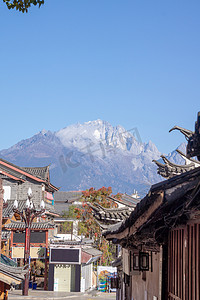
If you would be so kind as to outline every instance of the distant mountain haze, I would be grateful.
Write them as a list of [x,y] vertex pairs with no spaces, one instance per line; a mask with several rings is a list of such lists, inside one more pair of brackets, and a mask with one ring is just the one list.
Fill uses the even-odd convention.
[[[163,179],[157,174],[156,167],[152,160],[158,160],[161,154],[155,145],[150,141],[147,143],[142,143],[137,129],[126,130],[120,125],[113,127],[108,121],[96,120],[80,124],[71,125],[56,132],[47,131],[43,130],[32,137],[28,139],[23,140],[11,147],[0,151],[0,157],[20,166],[39,166],[50,165],[51,182],[63,190],[84,190],[91,187],[98,188],[105,186],[111,186],[114,194],[118,192],[132,194],[135,188],[142,196],[147,192],[151,185]],[[167,156],[175,163],[183,163],[183,159],[174,151]],[[185,153],[185,144],[181,144],[180,149]]]

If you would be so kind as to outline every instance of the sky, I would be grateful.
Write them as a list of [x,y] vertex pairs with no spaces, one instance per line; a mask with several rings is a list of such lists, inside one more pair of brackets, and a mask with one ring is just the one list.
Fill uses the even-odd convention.
[[0,0],[0,89],[1,129],[0,149],[8,148],[23,139],[29,138],[43,129],[56,131],[71,124],[85,122],[98,119],[106,120],[114,126],[121,125],[126,129],[137,128],[143,142],[153,141],[161,152],[166,153],[174,150],[180,143],[186,141],[179,132],[169,133],[169,129],[177,125],[193,130],[200,104],[200,0],[174,0],[100,0],[45,0],[45,4],[41,8],[35,7],[30,8],[28,13],[23,14],[14,10],[8,10],[4,3]]

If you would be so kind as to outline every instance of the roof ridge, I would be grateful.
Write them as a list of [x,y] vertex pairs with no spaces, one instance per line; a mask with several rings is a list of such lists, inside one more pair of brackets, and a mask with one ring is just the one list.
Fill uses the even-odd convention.
[[[4,159],[0,158],[0,163],[1,165],[1,161],[17,169],[19,169],[19,170],[29,174],[30,175],[32,175],[33,177],[33,174],[29,172],[24,170],[23,168],[29,168],[27,167],[21,167],[10,162]],[[37,176],[34,177],[36,177],[40,179],[43,179]]]
[[[2,164],[5,167],[3,168],[7,167],[8,168],[10,173],[11,173],[10,176],[15,176],[11,174],[13,171],[20,174],[20,173],[25,176],[32,178],[33,180],[48,184],[49,188],[54,189],[52,190],[57,190],[59,189],[50,182],[49,173],[49,164],[48,166],[40,167],[20,167],[12,163],[11,163],[4,159],[0,158],[0,164],[3,170]],[[25,168],[30,168],[39,170],[42,169],[46,169],[47,177],[47,178],[39,176],[34,174],[29,171],[25,170]],[[20,180],[24,180],[23,178],[19,177]],[[7,171],[8,173],[8,170]]]

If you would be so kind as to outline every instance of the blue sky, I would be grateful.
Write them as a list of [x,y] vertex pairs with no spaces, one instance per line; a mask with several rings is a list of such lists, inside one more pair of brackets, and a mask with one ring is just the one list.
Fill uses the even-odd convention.
[[55,131],[73,123],[82,122],[98,119],[109,121],[112,125],[121,125],[128,129],[137,127],[144,142],[151,140],[155,143],[160,151],[167,153],[184,141],[184,137],[176,132],[169,134],[168,130],[176,124],[193,130],[197,113],[200,109],[200,1],[172,0],[157,1],[141,0],[98,0],[45,0],[45,5],[39,9],[34,7],[30,9],[28,15],[8,10],[1,0],[0,5],[0,71],[1,131],[0,149],[7,148],[21,140],[30,137],[44,128],[48,130]]

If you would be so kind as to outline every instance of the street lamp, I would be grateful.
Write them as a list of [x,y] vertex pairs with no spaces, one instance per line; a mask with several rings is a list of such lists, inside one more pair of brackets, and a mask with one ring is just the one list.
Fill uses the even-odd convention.
[[[34,219],[35,218],[40,216],[44,213],[45,209],[45,204],[43,199],[40,204],[40,209],[35,209],[35,207],[31,199],[33,196],[31,188],[29,187],[27,195],[28,195],[25,205],[25,209],[24,207],[21,212],[18,208],[18,201],[16,200],[14,201],[13,208],[14,213],[17,213],[25,223],[25,239],[24,260],[24,264],[25,266],[29,265],[30,249],[30,238],[31,226]],[[25,278],[23,288],[23,295],[27,296],[28,295],[29,277],[29,272],[27,272],[25,276]]]

